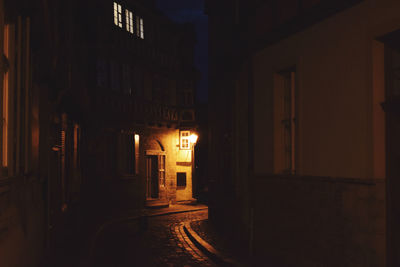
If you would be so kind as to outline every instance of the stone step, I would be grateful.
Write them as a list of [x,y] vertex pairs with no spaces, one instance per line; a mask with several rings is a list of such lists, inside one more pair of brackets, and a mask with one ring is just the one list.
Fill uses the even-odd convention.
[[145,207],[150,209],[167,208],[169,207],[169,202],[165,200],[153,199],[147,199],[145,203]]
[[197,203],[197,199],[193,198],[188,200],[183,200],[177,201],[177,204],[192,205],[196,205]]

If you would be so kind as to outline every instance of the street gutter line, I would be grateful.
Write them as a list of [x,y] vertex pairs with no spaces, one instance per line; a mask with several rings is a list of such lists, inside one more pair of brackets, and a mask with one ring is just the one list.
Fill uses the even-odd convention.
[[237,267],[242,266],[242,265],[222,253],[216,249],[211,245],[200,237],[191,227],[189,222],[185,222],[183,225],[183,229],[192,242],[203,252],[211,259],[219,265],[222,266],[233,266]]
[[83,262],[83,266],[91,266],[92,259],[96,242],[98,237],[105,229],[113,224],[118,223],[129,221],[144,219],[146,219],[150,217],[157,217],[167,215],[199,211],[208,209],[208,207],[203,207],[201,208],[197,208],[186,210],[180,210],[165,212],[161,212],[153,214],[145,214],[121,218],[108,221],[99,226],[98,229],[89,243],[90,243],[89,253],[89,257],[85,260]]
[[177,236],[181,242],[184,246],[185,249],[195,258],[200,261],[201,261],[202,258],[208,266],[215,267],[217,266],[212,259],[205,254],[191,241],[190,236],[188,236],[184,229],[184,224],[186,223],[180,223],[179,225],[175,227],[175,229]]

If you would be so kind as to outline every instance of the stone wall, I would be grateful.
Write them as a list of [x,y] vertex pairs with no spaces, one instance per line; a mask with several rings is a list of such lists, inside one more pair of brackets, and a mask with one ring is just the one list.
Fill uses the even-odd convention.
[[0,258],[2,267],[8,267],[39,266],[43,256],[45,244],[45,233],[44,208],[42,188],[42,184],[37,181],[27,181],[22,178],[12,177],[5,183],[0,182]]
[[272,266],[385,266],[385,233],[386,229],[385,220],[385,184],[383,180],[377,180],[369,181],[354,179],[310,177],[255,177],[255,186],[254,239],[254,253],[257,260],[272,264]]
[[[146,151],[152,150],[154,151],[165,152],[165,174],[167,194],[166,197],[170,202],[174,203],[178,200],[187,200],[192,198],[192,178],[191,170],[192,166],[191,161],[191,150],[179,150],[179,130],[171,128],[149,128],[144,131],[144,135],[141,155],[141,174],[146,180],[146,167],[145,163],[146,159]],[[186,172],[186,187],[177,188],[177,172]]]

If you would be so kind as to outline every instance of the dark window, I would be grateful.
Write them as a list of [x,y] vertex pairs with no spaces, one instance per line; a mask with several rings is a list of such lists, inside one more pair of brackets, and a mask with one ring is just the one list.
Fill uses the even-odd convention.
[[144,78],[143,73],[139,66],[135,66],[133,69],[133,78],[134,94],[137,96],[142,96],[143,94],[143,92]]
[[186,187],[186,173],[184,172],[178,172],[177,175],[177,187]]
[[155,102],[159,103],[161,102],[163,98],[162,96],[161,83],[161,79],[158,75],[154,75],[152,83],[152,100]]
[[193,119],[193,113],[189,111],[185,111],[183,112],[182,113],[182,121],[192,121]]
[[179,81],[177,84],[177,101],[179,105],[188,106],[193,105],[193,82],[191,81],[185,80],[187,81]]
[[133,91],[131,85],[131,74],[130,76],[131,69],[129,65],[124,64],[122,70],[122,80],[123,90],[124,94],[131,95],[132,95]]
[[119,64],[115,62],[111,62],[111,87],[113,91],[117,91],[120,92],[121,85],[120,81],[121,77],[120,76],[120,68]]
[[100,87],[106,87],[108,86],[108,82],[107,78],[108,78],[107,62],[103,59],[99,58],[97,62],[97,85]]
[[137,170],[139,157],[138,151],[139,149],[139,135],[129,132],[123,132],[118,135],[118,158],[117,156],[118,169],[120,174],[129,175],[138,174],[138,168]]

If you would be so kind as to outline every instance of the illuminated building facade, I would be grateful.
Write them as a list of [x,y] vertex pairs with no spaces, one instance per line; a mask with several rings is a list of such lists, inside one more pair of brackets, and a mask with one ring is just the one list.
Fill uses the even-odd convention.
[[398,139],[399,111],[397,74],[400,24],[398,17],[400,3],[393,1],[330,1],[308,0],[262,1],[210,1],[206,2],[210,25],[210,113],[214,115],[210,122],[210,173],[214,178],[213,192],[209,218],[233,232],[247,245],[255,261],[263,260],[272,266],[399,266],[399,172],[399,143]]
[[182,25],[175,24],[159,13],[151,2],[143,1],[102,1],[93,22],[95,43],[92,47],[91,56],[93,64],[94,76],[89,93],[91,101],[90,110],[90,136],[88,153],[93,154],[90,173],[94,173],[93,179],[102,181],[105,189],[109,191],[101,194],[113,196],[115,191],[120,191],[119,205],[143,205],[145,200],[168,203],[173,203],[177,201],[192,200],[192,152],[194,144],[188,139],[196,130],[194,106],[195,85],[198,74],[194,67],[194,53],[195,35],[193,26],[188,24]]

